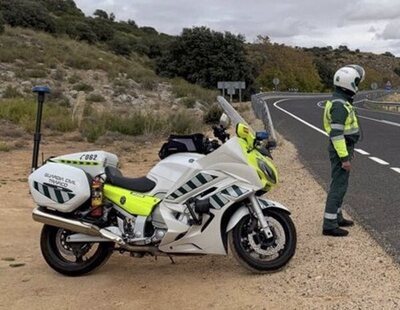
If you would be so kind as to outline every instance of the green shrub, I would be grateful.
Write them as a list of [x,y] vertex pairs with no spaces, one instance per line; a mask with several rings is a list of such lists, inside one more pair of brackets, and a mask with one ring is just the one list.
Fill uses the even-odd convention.
[[3,94],[3,98],[7,99],[11,98],[15,98],[22,97],[22,94],[16,89],[18,88],[13,87],[10,85],[8,85]]
[[187,97],[183,98],[180,102],[187,108],[193,108],[195,106],[196,100],[194,98],[190,97]]
[[104,102],[107,100],[100,94],[92,93],[88,95],[86,99],[88,100],[86,101],[93,102]]
[[173,114],[170,118],[170,128],[169,128],[171,133],[184,134],[194,133],[195,132],[201,129],[202,125],[200,120],[186,110],[182,110],[177,113]]
[[[31,132],[35,129],[36,106],[34,98],[28,99],[20,98],[22,99],[12,99],[2,100],[0,104],[0,119],[5,119],[21,126],[27,131]],[[49,102],[44,105],[43,117],[42,124],[43,122],[43,127],[62,132],[73,131],[77,127],[75,122],[72,121],[71,114],[71,110],[65,107]]]
[[209,108],[204,115],[203,120],[205,123],[209,124],[213,124],[218,123],[221,116],[223,112],[220,107],[216,104],[213,105],[209,107]]
[[176,98],[189,97],[200,100],[202,102],[208,104],[212,104],[216,99],[218,92],[213,90],[205,89],[198,85],[191,84],[182,79],[177,78],[172,80],[172,92]]
[[96,121],[92,120],[86,120],[84,124],[82,125],[80,130],[83,137],[87,139],[87,141],[92,143],[105,134],[106,130],[105,129],[104,124],[101,124]]
[[75,73],[68,78],[68,82],[71,84],[75,84],[79,82],[81,80],[80,76]]
[[92,91],[95,89],[92,86],[83,82],[77,84],[76,83],[73,87],[74,90],[78,91],[82,91],[87,92]]
[[10,146],[3,142],[0,142],[0,152],[9,152],[11,150]]
[[156,89],[157,87],[157,81],[153,78],[144,78],[141,82],[141,87],[146,90],[152,91]]

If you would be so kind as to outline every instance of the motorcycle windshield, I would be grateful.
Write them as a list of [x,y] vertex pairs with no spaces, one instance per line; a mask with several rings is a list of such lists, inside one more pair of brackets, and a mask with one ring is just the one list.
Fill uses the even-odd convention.
[[232,106],[224,97],[218,95],[217,99],[220,106],[224,112],[230,119],[232,123],[232,124],[236,129],[237,124],[241,123],[246,125],[252,132],[254,135],[254,131],[249,125],[241,116]]

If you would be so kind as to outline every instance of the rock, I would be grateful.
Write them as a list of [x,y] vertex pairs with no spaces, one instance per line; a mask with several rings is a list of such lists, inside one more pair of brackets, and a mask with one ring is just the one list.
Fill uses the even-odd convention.
[[175,104],[171,106],[171,110],[173,111],[177,111],[179,109],[178,105]]
[[69,93],[72,98],[76,98],[79,92],[75,90],[71,90]]
[[199,101],[196,101],[194,107],[194,108],[203,110],[204,108],[205,110],[205,106]]
[[187,109],[188,113],[194,115],[195,115],[196,118],[203,119],[204,113],[201,109],[195,108],[190,108],[192,109]]
[[25,81],[21,82],[21,86],[26,87],[32,87],[32,82],[27,80],[28,81]]

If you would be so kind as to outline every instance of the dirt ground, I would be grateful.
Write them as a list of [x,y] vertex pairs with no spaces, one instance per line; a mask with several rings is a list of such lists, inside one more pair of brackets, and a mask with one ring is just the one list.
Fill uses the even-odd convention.
[[[284,270],[272,274],[262,275],[252,274],[241,268],[232,257],[209,256],[205,257],[176,258],[174,266],[168,258],[132,258],[115,253],[106,265],[89,275],[78,278],[69,278],[58,274],[48,267],[41,256],[39,245],[40,224],[32,221],[30,212],[34,206],[28,192],[27,179],[31,156],[29,143],[24,149],[1,153],[0,202],[0,309],[214,309],[400,309],[400,270],[370,236],[358,225],[353,228],[349,237],[342,240],[321,236],[321,224],[325,195],[324,189],[320,187],[298,159],[295,148],[284,140],[273,154],[280,171],[281,185],[267,196],[279,201],[291,209],[298,233],[298,245],[296,255]],[[157,152],[161,143],[153,141],[139,145],[115,143],[107,149],[121,154],[122,169],[126,175],[137,176],[145,174],[157,161]],[[55,137],[47,137],[42,149],[47,156],[85,150],[93,150],[101,147]]]

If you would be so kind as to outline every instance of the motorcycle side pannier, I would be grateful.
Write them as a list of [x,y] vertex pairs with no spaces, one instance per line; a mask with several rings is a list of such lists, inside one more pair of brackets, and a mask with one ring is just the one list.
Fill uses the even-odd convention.
[[91,195],[90,184],[90,176],[83,170],[72,166],[56,163],[47,163],[32,173],[29,177],[29,183],[30,191],[34,201],[37,205],[61,212],[68,213],[74,211],[89,199]]

